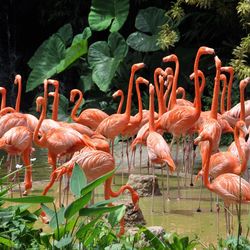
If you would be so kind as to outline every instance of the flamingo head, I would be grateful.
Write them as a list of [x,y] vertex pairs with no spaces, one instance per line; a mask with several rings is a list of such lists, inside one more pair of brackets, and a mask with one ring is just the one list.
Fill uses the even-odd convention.
[[59,81],[51,79],[48,79],[47,83],[48,81],[48,84],[51,84],[56,88],[60,87],[59,86]]
[[165,87],[166,86],[171,82],[173,81],[173,75],[168,75],[167,77],[167,81],[164,82]]
[[146,79],[142,77],[138,77],[136,80],[136,85],[139,84],[143,84],[141,83],[148,85],[149,83],[150,82]]
[[234,73],[234,71],[233,67],[229,66],[223,66],[225,67],[221,67],[221,71],[229,73],[231,75],[235,74]]
[[146,65],[143,63],[135,63],[137,64],[133,64],[131,70],[133,72],[134,72],[145,67]]
[[[204,75],[202,71],[200,70],[198,70],[198,77],[203,78],[204,78]],[[194,71],[192,74],[191,73],[189,77],[191,81],[192,80],[193,80],[195,75]]]
[[248,132],[245,122],[243,120],[239,120],[238,122],[237,120],[236,127],[237,127],[243,132],[245,136],[249,133]]
[[208,140],[211,141],[212,139],[210,134],[205,132],[202,132],[202,134],[201,132],[197,138],[195,138],[194,143],[196,145],[200,144],[199,143],[199,142]]
[[212,48],[207,47],[205,46],[201,46],[198,51],[198,52],[200,55],[203,54],[209,54],[214,55],[215,53],[214,49]]
[[176,62],[178,61],[178,57],[174,54],[172,54],[163,58],[163,62],[173,62],[171,61]]
[[139,209],[139,196],[137,192],[135,191],[133,191],[132,194],[132,201],[134,205],[134,207],[133,211],[138,211]]
[[41,107],[44,106],[45,106],[45,101],[44,97],[40,96],[38,97],[37,97],[36,101],[36,105],[37,109],[36,107],[37,112],[40,112]]
[[240,89],[243,88],[244,89],[250,82],[250,77],[248,77],[240,81]]
[[4,87],[0,87],[0,92],[2,95],[6,95],[6,89]]
[[167,74],[168,75],[173,75],[173,69],[171,67],[167,67],[165,70],[165,71]]
[[15,77],[14,84],[18,84],[18,82],[21,82],[21,75],[19,74],[18,73]]
[[55,92],[50,92],[49,91],[48,96],[55,97]]
[[220,74],[220,80],[224,82],[227,80],[226,75],[224,74]]
[[114,93],[113,93],[112,97],[115,98],[119,96],[122,96],[123,95],[123,91],[120,89],[118,90]]
[[215,59],[216,70],[221,70],[221,61],[218,56],[215,56],[214,60]]
[[72,91],[71,89],[70,96],[70,102],[74,102],[75,98],[75,97],[77,94],[81,94],[81,91],[77,89],[73,89]]

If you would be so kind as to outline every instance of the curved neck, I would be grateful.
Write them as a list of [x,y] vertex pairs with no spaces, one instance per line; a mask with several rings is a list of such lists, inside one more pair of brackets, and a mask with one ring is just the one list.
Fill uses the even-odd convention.
[[224,104],[225,100],[226,90],[227,86],[227,82],[226,78],[224,79],[223,80],[223,87],[221,95],[220,104],[220,108],[221,114],[224,114],[225,112],[225,102]]
[[33,140],[38,146],[43,147],[45,146],[46,140],[46,135],[47,134],[43,133],[41,138],[39,140],[39,135],[38,137],[40,126],[41,128],[41,125],[46,116],[45,109],[46,111],[46,103],[44,103],[46,102],[42,103],[42,109],[38,123],[34,131],[33,138]]
[[48,80],[44,80],[44,94],[45,106],[44,110],[45,108],[45,118],[47,114],[47,108],[48,94]]
[[55,92],[54,97],[52,111],[52,119],[56,121],[58,120],[58,114],[59,98],[59,86],[56,86],[55,88]]
[[211,118],[217,119],[218,105],[218,99],[220,88],[220,70],[218,69],[216,69],[216,75],[214,81],[214,88],[212,102],[211,110],[210,115]]
[[136,193],[134,189],[129,185],[127,185],[121,186],[119,190],[117,191],[113,191],[112,188],[112,177],[108,179],[105,182],[104,188],[105,198],[108,197],[108,198],[113,197],[117,197],[121,194],[126,190],[128,190],[131,194],[133,202],[135,202],[133,198],[135,193]]
[[179,62],[177,57],[176,56],[175,63],[175,71],[173,81],[172,89],[170,99],[170,105],[168,106],[168,110],[171,110],[174,106],[175,104],[176,106],[176,96],[177,84],[179,72]]
[[173,78],[171,77],[169,78],[168,79],[168,84],[167,89],[164,94],[163,99],[164,107],[165,111],[168,111],[169,110],[170,100],[170,98],[168,104],[168,109],[166,106],[167,100],[169,96],[170,91],[173,83]]
[[11,107],[6,107],[2,109],[1,108],[0,115],[1,116],[2,116],[8,113],[13,113],[17,111]]
[[199,77],[198,71],[198,67],[201,54],[198,52],[195,59],[194,66],[194,77],[195,93],[195,106],[196,114],[198,118],[197,119],[199,118],[201,111],[201,101],[200,94],[199,81],[198,77]]
[[182,87],[178,87],[178,89],[176,91],[177,96],[179,94],[181,94],[181,99],[186,99],[186,93],[184,88]]
[[138,111],[139,115],[138,115],[136,120],[135,121],[136,123],[140,123],[142,119],[142,102],[140,90],[139,85],[141,83],[137,82],[136,83],[136,89],[138,101]]
[[129,122],[131,109],[132,94],[133,84],[135,72],[135,70],[131,69],[131,72],[129,82],[128,89],[127,98],[126,109],[124,113],[126,117],[126,118]]
[[150,101],[149,99],[149,131],[152,132],[150,131],[155,131],[154,126],[154,91],[151,87],[149,90]]
[[75,104],[75,105],[72,110],[71,115],[72,120],[76,122],[78,122],[79,118],[79,117],[76,116],[77,111],[82,101],[83,97],[83,95],[81,91],[80,90],[76,92],[79,94],[79,97]]
[[206,153],[205,154],[205,158],[204,163],[205,161],[205,166],[203,167],[204,173],[203,175],[204,185],[205,186],[209,189],[211,189],[211,183],[209,181],[209,169],[210,161],[212,150],[212,139],[210,136],[208,139],[209,146]]
[[231,94],[233,81],[234,75],[234,71],[233,67],[230,67],[230,76],[228,85],[227,100],[227,110],[230,110],[231,108]]
[[21,78],[19,78],[17,79],[18,91],[16,101],[15,109],[17,113],[18,112],[20,111],[21,94],[22,92],[22,85]]
[[6,107],[6,90],[4,89],[2,90],[0,91],[2,92],[0,92],[2,96],[1,103],[1,110]]
[[160,88],[158,102],[159,109],[158,112],[158,117],[161,117],[164,112],[166,112],[166,108],[164,104],[164,99],[163,101],[164,96],[163,91],[164,93],[164,79],[161,75],[159,78]]
[[120,114],[121,112],[124,100],[124,95],[122,91],[120,97],[121,97],[117,111],[117,114]]
[[241,166],[241,173],[244,173],[246,169],[247,165],[247,161],[246,159],[245,152],[242,150],[239,139],[240,132],[238,127],[236,126],[234,130],[234,138],[235,144],[237,148],[238,153],[240,158]]
[[245,85],[240,84],[240,105],[241,109],[240,114],[240,120],[246,121],[245,120],[245,99],[244,95]]

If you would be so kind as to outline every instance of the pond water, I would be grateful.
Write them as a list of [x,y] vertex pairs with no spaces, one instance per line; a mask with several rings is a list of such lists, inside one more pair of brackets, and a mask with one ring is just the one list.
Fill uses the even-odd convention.
[[[187,235],[193,238],[198,235],[202,243],[207,246],[210,243],[215,243],[218,237],[225,237],[225,221],[223,204],[220,200],[220,211],[217,215],[216,208],[216,197],[213,193],[212,212],[210,210],[211,205],[210,192],[203,188],[201,203],[201,208],[202,212],[196,212],[199,200],[199,190],[201,182],[200,180],[192,187],[189,185],[190,179],[186,181],[183,175],[180,181],[181,185],[181,199],[177,200],[177,177],[175,175],[170,177],[170,201],[165,200],[166,208],[166,212],[163,214],[163,201],[162,196],[155,196],[154,203],[154,212],[151,212],[151,208],[152,202],[151,197],[140,198],[140,206],[146,221],[146,226],[151,226],[156,225],[164,227],[167,232],[175,232]],[[36,149],[33,157],[37,159],[33,163],[33,194],[41,194],[43,189],[48,181],[51,170],[47,162],[47,149]],[[127,165],[125,158],[122,161],[121,156],[120,147],[117,145],[115,152],[116,165],[121,167],[115,177],[114,189],[118,189],[122,182],[121,172],[121,168]],[[249,220],[249,206],[244,204],[242,207],[243,234],[246,233]],[[234,225],[233,234],[237,235],[237,219],[235,207],[233,212],[234,216]],[[147,165],[147,155],[144,148],[142,156],[142,167]],[[135,168],[131,171],[134,173],[139,173],[138,161],[139,155],[137,151],[136,163]],[[57,185],[49,191],[49,195],[57,196],[58,194]],[[101,186],[96,193],[97,199],[103,199]],[[196,164],[196,169],[200,164],[200,158],[198,157]],[[4,167],[2,167],[1,175],[5,174]],[[144,167],[142,171],[146,173],[148,168]],[[127,179],[127,174],[126,173],[123,182],[125,183]],[[159,186],[161,183],[161,178],[159,175]],[[164,176],[164,181],[166,181],[166,176]],[[124,194],[122,198],[126,198]],[[199,155],[198,150],[196,155]]]

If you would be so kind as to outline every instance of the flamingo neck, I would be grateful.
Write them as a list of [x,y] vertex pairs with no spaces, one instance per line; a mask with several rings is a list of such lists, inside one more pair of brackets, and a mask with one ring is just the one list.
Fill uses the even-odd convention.
[[151,91],[150,89],[149,93],[150,97],[149,104],[149,130],[150,132],[155,131],[154,124],[154,92],[153,90]]
[[247,165],[247,161],[246,159],[245,152],[242,150],[239,139],[240,133],[239,128],[236,126],[234,130],[234,136],[235,144],[237,148],[238,153],[240,158],[241,166],[241,173],[244,173],[246,169]]
[[128,122],[129,122],[130,118],[131,108],[132,95],[133,83],[135,72],[132,68],[131,70],[131,73],[129,81],[128,91],[127,96],[127,100],[125,113],[124,113]]
[[220,70],[218,69],[216,69],[216,75],[214,81],[214,89],[213,93],[212,104],[211,108],[210,117],[216,119],[217,121],[218,104],[218,99],[220,88]]
[[141,122],[142,118],[142,102],[140,90],[139,85],[139,83],[136,83],[136,89],[138,100],[138,111],[139,115],[138,115],[136,120],[134,120],[134,122],[139,123]]
[[44,94],[45,108],[45,118],[47,114],[47,108],[48,94],[48,82],[46,79],[44,82]]
[[176,106],[176,96],[177,84],[179,73],[179,62],[177,56],[175,59],[175,71],[173,79],[173,83],[172,88],[170,99],[170,105],[168,106],[168,110],[174,109],[173,108],[175,104]]
[[6,107],[6,91],[2,90],[4,91],[1,91],[2,98],[1,101],[1,110]]
[[1,116],[2,116],[8,113],[13,113],[17,111],[11,107],[6,107],[2,109],[1,108],[0,115]]
[[197,118],[198,119],[200,115],[201,111],[201,100],[200,95],[199,80],[198,67],[201,54],[198,52],[195,59],[194,66],[194,77],[195,93],[195,110]]
[[231,109],[231,94],[233,81],[234,75],[234,70],[232,67],[230,71],[230,76],[228,85],[227,100],[227,111]]
[[17,95],[15,108],[16,112],[19,112],[20,110],[21,94],[22,92],[22,84],[21,79],[18,79],[17,83],[18,85],[18,91]]
[[245,120],[245,102],[244,91],[246,86],[244,85],[240,85],[240,105],[241,109],[240,114],[240,120],[246,121]]
[[59,98],[59,92],[58,85],[56,88],[53,102],[52,119],[56,121],[58,120],[58,114]]
[[39,140],[39,136],[38,136],[41,125],[46,116],[46,103],[44,103],[46,102],[42,103],[42,109],[38,123],[34,131],[33,138],[34,142],[39,146],[41,147],[45,147],[46,139],[46,135],[47,134],[43,133],[41,138]]
[[75,105],[72,110],[71,115],[72,120],[76,122],[80,121],[79,120],[79,117],[76,116],[77,111],[82,101],[83,97],[83,95],[81,91],[76,92],[79,94],[79,97],[75,104]]
[[205,152],[205,158],[203,170],[204,171],[203,175],[204,185],[205,186],[209,189],[211,190],[212,189],[211,184],[209,180],[209,170],[210,160],[212,152],[212,138],[210,137],[207,139],[209,144],[206,154]]
[[[164,107],[165,111],[168,111],[169,110],[169,106],[168,109],[166,106],[167,100],[169,96],[170,91],[173,83],[173,79],[170,79],[168,85],[167,89],[164,94],[163,99]],[[168,106],[170,105],[170,101],[171,101],[169,98],[169,102]]]
[[105,194],[105,199],[109,199],[111,197],[117,197],[122,194],[125,190],[127,190],[131,193],[132,199],[135,192],[135,190],[129,185],[125,185],[121,187],[120,188],[118,191],[114,191],[111,189],[112,185],[112,177],[108,179],[105,182],[104,192]]
[[221,114],[224,114],[225,112],[225,103],[224,105],[225,99],[226,94],[227,82],[225,78],[223,85],[222,93],[221,93],[220,108]]
[[124,95],[122,92],[120,102],[117,110],[117,114],[120,114],[121,112],[124,100]]
[[163,77],[160,77],[160,81],[159,79],[160,85],[160,89],[159,93],[158,104],[159,108],[158,117],[161,117],[164,112],[166,112],[166,108],[164,104],[164,92],[163,94],[164,90],[164,81]]

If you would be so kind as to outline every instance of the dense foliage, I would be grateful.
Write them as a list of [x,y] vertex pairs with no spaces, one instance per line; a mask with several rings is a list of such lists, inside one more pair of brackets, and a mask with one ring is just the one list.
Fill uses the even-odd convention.
[[[34,98],[37,92],[37,86],[42,84],[44,78],[58,78],[61,83],[60,93],[68,98],[70,89],[77,87],[84,91],[84,96],[87,101],[85,107],[98,106],[110,113],[115,109],[111,95],[116,89],[121,88],[126,92],[131,65],[135,62],[144,61],[148,67],[142,74],[152,81],[153,70],[158,66],[164,66],[161,60],[164,55],[175,52],[178,56],[181,64],[181,72],[178,84],[184,86],[190,99],[193,97],[193,84],[189,79],[195,54],[199,46],[204,45],[214,47],[224,65],[232,64],[236,72],[234,87],[238,91],[238,81],[249,74],[248,56],[249,54],[250,42],[248,33],[249,29],[250,3],[246,0],[239,1],[199,0],[152,1],[146,0],[129,1],[125,0],[120,1],[110,0],[104,2],[100,0],[86,1],[77,0],[41,1],[36,0],[31,3],[23,1],[7,1],[3,3],[3,16],[2,23],[7,24],[1,33],[0,46],[1,51],[0,56],[1,69],[0,74],[1,82],[7,86],[9,91],[14,89],[12,84],[14,75],[19,72],[23,77],[24,82],[27,82],[25,95],[33,97],[22,101],[23,109],[30,109]],[[203,104],[205,109],[210,107],[211,89],[213,85],[214,71],[214,63],[211,59],[202,62],[201,68],[206,68],[207,86],[204,93]],[[233,103],[238,102],[237,95],[233,99]],[[39,92],[43,91],[39,86]],[[145,99],[148,94],[144,94]]]

